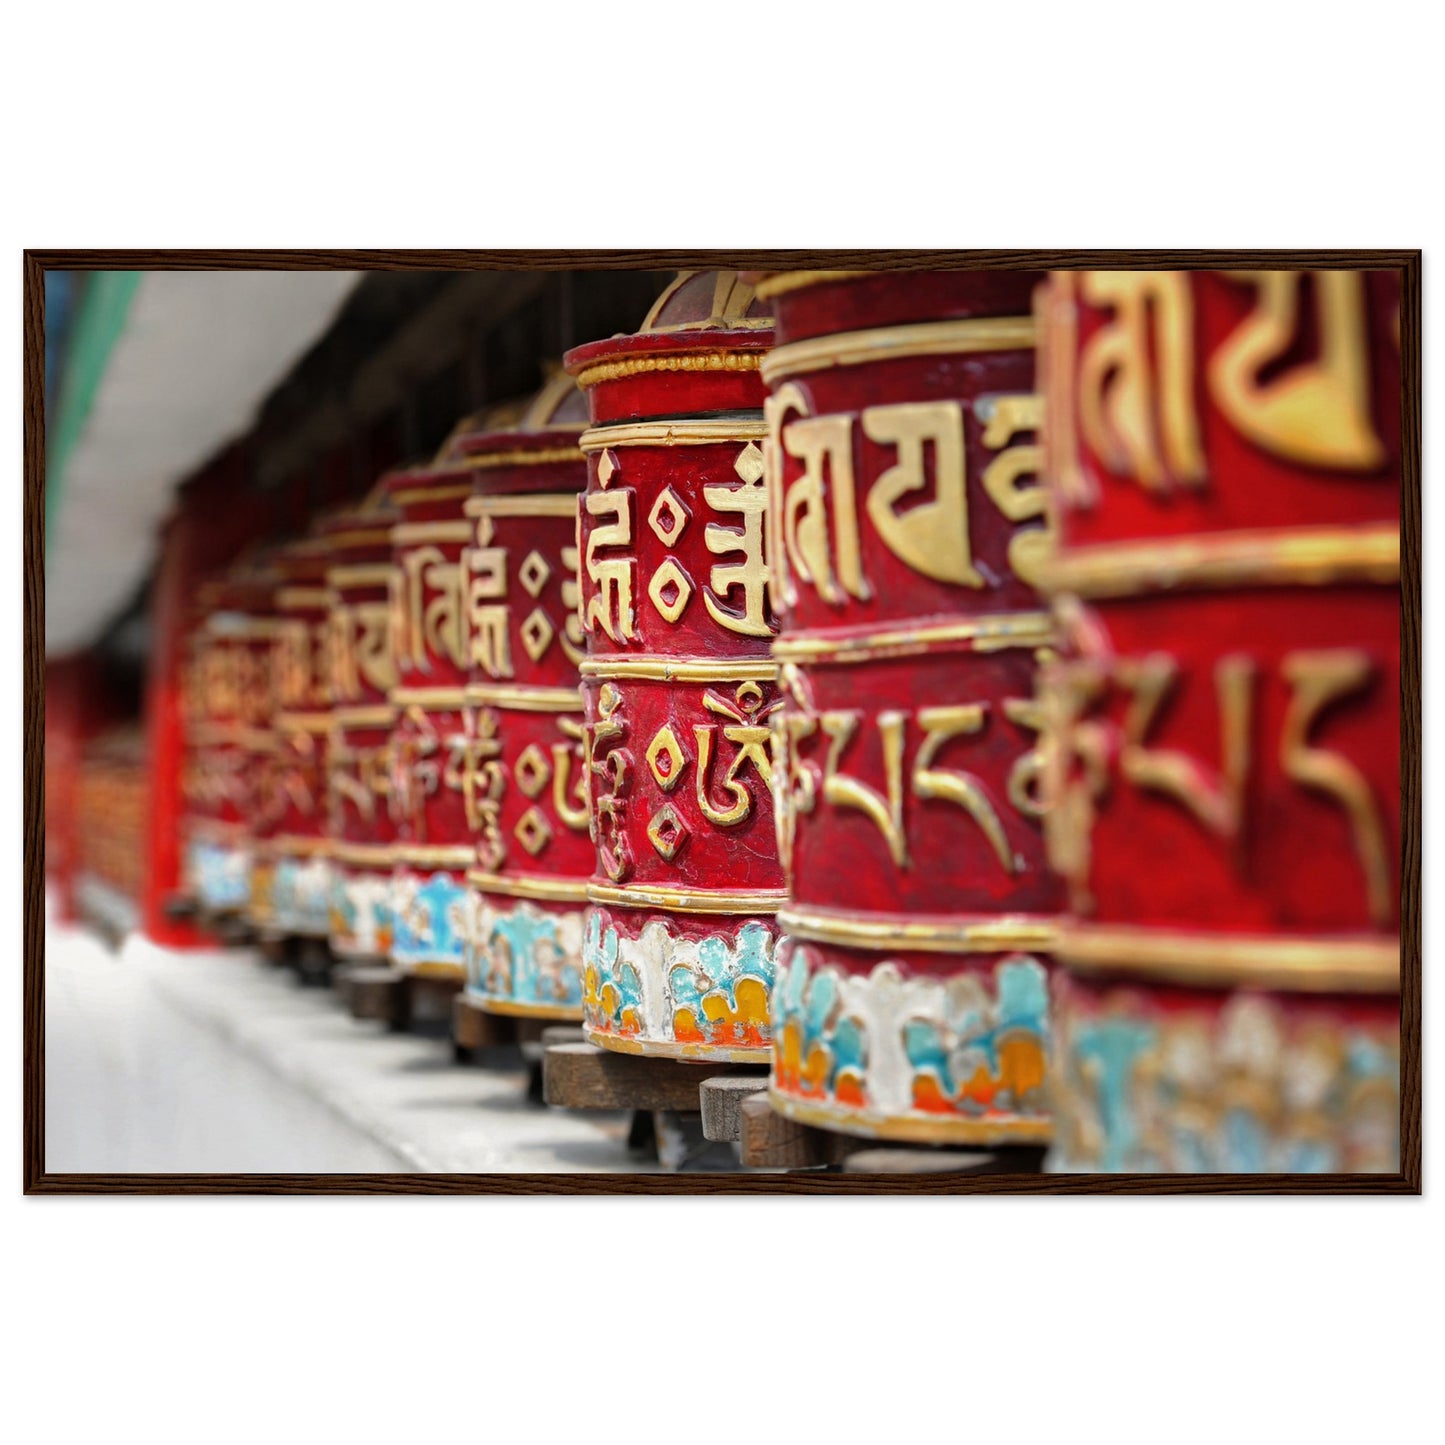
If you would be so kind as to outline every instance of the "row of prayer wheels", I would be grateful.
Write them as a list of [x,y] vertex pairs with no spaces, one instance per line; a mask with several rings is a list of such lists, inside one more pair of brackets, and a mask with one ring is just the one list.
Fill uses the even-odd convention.
[[202,595],[188,724],[191,888],[211,911],[241,910],[261,929],[327,938],[334,953],[456,979],[483,1011],[581,1021],[596,1046],[671,1059],[768,1065],[773,1108],[799,1122],[859,1136],[931,1144],[1051,1146],[1051,1169],[1206,1171],[1396,1170],[1399,1104],[1399,278],[1388,272],[684,272],[635,333],[579,346],[519,421],[458,429],[434,463],[383,477],[367,502],[240,564]]

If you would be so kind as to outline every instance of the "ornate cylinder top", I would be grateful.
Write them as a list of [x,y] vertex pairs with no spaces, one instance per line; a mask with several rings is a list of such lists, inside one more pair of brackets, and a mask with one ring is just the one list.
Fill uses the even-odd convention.
[[699,415],[761,409],[766,390],[759,371],[762,357],[773,343],[772,323],[754,289],[733,271],[684,272],[661,294],[638,333],[612,337],[573,349],[565,356],[565,367],[587,394],[593,425],[680,415]]

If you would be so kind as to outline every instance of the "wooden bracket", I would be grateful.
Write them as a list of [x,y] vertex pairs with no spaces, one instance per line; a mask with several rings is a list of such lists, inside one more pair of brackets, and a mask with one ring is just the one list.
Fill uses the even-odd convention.
[[723,1074],[703,1080],[700,1089],[700,1097],[703,1135],[707,1140],[722,1142],[739,1142],[741,1134],[741,1106],[744,1101],[766,1091],[769,1075],[765,1067],[752,1072]]
[[551,1105],[573,1109],[670,1111],[695,1114],[701,1111],[700,1086],[705,1080],[724,1074],[736,1074],[738,1065],[727,1063],[699,1063],[613,1052],[585,1042],[547,1043],[544,1050],[544,1100]]

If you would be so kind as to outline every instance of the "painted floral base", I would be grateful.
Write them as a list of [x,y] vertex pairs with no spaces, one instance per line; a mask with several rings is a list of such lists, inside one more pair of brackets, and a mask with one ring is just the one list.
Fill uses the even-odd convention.
[[246,908],[250,900],[252,856],[248,848],[202,840],[192,844],[191,874],[195,880],[198,898],[203,908],[215,912],[237,911]]
[[1399,1001],[1094,984],[1066,974],[1060,979],[1057,1136],[1046,1166],[1053,1172],[1395,1172],[1399,1166]]
[[473,890],[466,966],[468,995],[488,1011],[573,1019],[582,1017],[582,943],[584,908],[575,905],[534,902]]
[[330,902],[333,885],[333,867],[327,859],[314,857],[306,858],[283,856],[277,859],[272,889],[274,925],[283,932],[304,937],[325,937],[330,929]]
[[595,905],[588,910],[583,948],[583,999],[587,1038],[602,1046],[626,1052],[741,1061],[767,1061],[771,1042],[771,995],[778,930],[772,917],[742,919],[607,908]]
[[399,868],[392,874],[392,931],[390,959],[403,968],[433,971],[454,971],[459,977],[464,970],[470,901],[463,875],[443,870],[429,873]]
[[347,865],[334,865],[329,914],[330,922],[329,937],[333,952],[342,957],[384,959],[389,956],[393,934],[390,873],[352,868]]
[[1049,974],[1041,960],[1025,954],[948,956],[954,967],[940,973],[941,958],[933,956],[928,974],[892,958],[860,968],[867,954],[789,938],[782,945],[773,1014],[774,1048],[770,1094],[780,1111],[805,1122],[863,1136],[933,1142],[1042,1143],[1050,1136],[1047,1084],[1050,1021]]

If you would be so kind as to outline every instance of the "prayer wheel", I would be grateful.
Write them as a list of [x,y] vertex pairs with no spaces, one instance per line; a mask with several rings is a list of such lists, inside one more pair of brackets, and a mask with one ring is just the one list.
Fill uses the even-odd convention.
[[595,342],[569,352],[565,365],[588,395],[592,425],[581,439],[588,470],[578,529],[580,604],[587,656],[581,665],[595,865],[583,951],[585,1031],[591,1042],[618,1051],[700,1060],[766,1062],[770,1043],[770,1002],[783,878],[776,842],[769,718],[779,701],[766,568],[761,360],[772,341],[771,325],[750,288],[733,273],[685,273],[665,291],[638,333]]
[[1133,272],[1056,273],[1042,295],[1047,430],[1044,462],[1060,535],[1048,579],[1067,650],[1047,673],[1049,851],[1069,890],[1071,916],[1061,935],[1055,1171],[1395,1171],[1399,1152],[1400,373],[1398,275],[1355,271]]
[[392,941],[391,874],[395,832],[391,802],[391,736],[395,713],[389,694],[396,683],[395,617],[391,541],[394,512],[375,505],[349,509],[326,518],[317,528],[326,545],[328,606],[326,647],[331,723],[327,754],[328,804],[327,854],[331,865],[329,943],[337,957],[355,961],[385,961]]
[[272,917],[274,929],[283,935],[324,940],[328,937],[332,879],[327,832],[327,756],[331,719],[326,653],[330,597],[326,584],[329,550],[323,538],[313,536],[294,540],[277,549],[274,565],[279,577],[274,597],[276,622],[273,657],[276,694],[274,770],[272,782],[274,819],[267,846],[272,862]]
[[1047,1093],[1052,957],[1063,890],[1047,866],[1041,820],[1038,675],[1053,643],[1053,622],[1036,588],[1051,538],[1040,477],[1032,293],[1043,273],[1020,271],[763,274],[758,289],[775,314],[776,344],[761,366],[767,384],[769,561],[782,629],[772,650],[781,667],[784,704],[775,722],[788,891],[774,1007],[773,1108],[796,1121],[865,1137],[938,1144],[1042,1146],[1051,1135]]
[[385,481],[387,501],[398,519],[391,531],[397,607],[396,682],[389,695],[395,716],[389,805],[397,836],[392,852],[393,928],[390,959],[406,972],[462,981],[467,925],[466,869],[476,855],[472,834],[475,779],[468,752],[474,745],[472,720],[464,698],[471,646],[466,566],[470,528],[462,509],[473,485],[470,470],[449,460],[449,450],[437,465],[392,473]]
[[473,856],[467,876],[471,903],[465,997],[487,1013],[572,1020],[582,1017],[581,951],[587,880],[592,870],[578,669],[584,646],[577,606],[577,505],[587,475],[578,440],[585,420],[584,400],[565,374],[547,385],[513,427],[459,436],[455,444],[457,463],[472,478],[465,510],[470,665],[466,694],[465,803]]
[[193,745],[185,790],[192,803],[188,833],[189,871],[201,909],[217,918],[242,916],[250,906],[254,852],[251,830],[255,817],[257,780],[265,757],[270,709],[268,642],[261,613],[266,610],[266,586],[239,566],[202,589],[200,600],[203,617],[195,639],[197,718],[190,741]]

